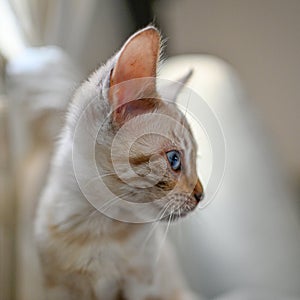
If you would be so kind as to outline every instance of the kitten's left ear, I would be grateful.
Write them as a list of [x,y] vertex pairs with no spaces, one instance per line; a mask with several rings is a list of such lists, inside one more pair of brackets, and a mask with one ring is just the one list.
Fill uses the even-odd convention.
[[159,56],[161,39],[158,31],[155,27],[149,26],[144,29],[139,31],[129,38],[120,51],[119,57],[115,66],[112,72],[110,80],[110,85],[112,86],[128,80],[139,78],[148,77],[156,77],[157,64]]
[[193,69],[190,69],[187,73],[180,78],[168,84],[164,85],[159,88],[158,87],[158,92],[162,99],[163,100],[167,101],[171,101],[176,102],[178,96],[185,85],[189,80],[193,74]]
[[127,104],[127,112],[134,114],[140,113],[144,110],[149,109],[150,101],[137,101],[130,107],[132,100],[136,100],[141,98],[152,97],[156,96],[156,79],[157,65],[160,52],[160,45],[161,41],[159,32],[155,27],[149,26],[130,37],[124,45],[118,55],[118,58],[115,66],[111,73],[110,82],[109,101],[114,111],[113,118],[119,123],[124,121],[126,111],[118,109],[126,104]]

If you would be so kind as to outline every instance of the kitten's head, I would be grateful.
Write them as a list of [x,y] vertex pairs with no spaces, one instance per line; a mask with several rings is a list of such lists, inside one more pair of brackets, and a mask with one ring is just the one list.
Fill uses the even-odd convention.
[[[113,195],[120,197],[124,201],[129,201],[133,203],[147,203],[155,213],[158,219],[173,220],[194,210],[203,196],[203,188],[196,171],[196,160],[197,146],[185,117],[175,104],[176,98],[181,89],[190,76],[191,72],[183,77],[177,83],[170,83],[164,86],[158,92],[157,83],[157,67],[160,54],[161,40],[159,32],[153,27],[148,27],[134,34],[124,45],[118,54],[108,62],[106,66],[99,69],[81,89],[77,94],[73,103],[78,106],[83,97],[86,102],[95,98],[93,88],[100,95],[88,115],[89,127],[97,129],[95,152],[95,159],[100,176]],[[76,102],[76,98],[82,98]]]

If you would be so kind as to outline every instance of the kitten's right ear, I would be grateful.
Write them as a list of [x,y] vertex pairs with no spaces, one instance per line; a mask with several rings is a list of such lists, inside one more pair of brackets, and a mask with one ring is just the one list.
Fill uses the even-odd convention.
[[162,99],[163,100],[169,101],[176,102],[178,96],[186,84],[192,76],[193,74],[193,69],[190,69],[187,73],[180,78],[168,84],[164,85],[158,89],[158,92]]
[[[149,26],[130,37],[119,52],[117,61],[111,73],[110,82],[109,101],[113,109],[113,118],[119,123],[124,121],[125,116],[123,115],[126,111],[118,109],[126,104],[131,105],[130,101],[148,97],[148,98],[155,97],[156,93],[156,77],[157,67],[160,51],[160,45],[161,41],[159,32],[155,27]],[[126,110],[133,114],[140,113],[147,110],[154,105],[148,101],[134,101],[137,102]]]

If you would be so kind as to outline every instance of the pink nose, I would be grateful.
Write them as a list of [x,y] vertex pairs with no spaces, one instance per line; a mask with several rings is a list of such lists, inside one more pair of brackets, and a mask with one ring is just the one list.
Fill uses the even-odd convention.
[[203,199],[204,196],[203,187],[199,179],[198,179],[194,189],[193,194],[194,196],[198,203],[199,202]]

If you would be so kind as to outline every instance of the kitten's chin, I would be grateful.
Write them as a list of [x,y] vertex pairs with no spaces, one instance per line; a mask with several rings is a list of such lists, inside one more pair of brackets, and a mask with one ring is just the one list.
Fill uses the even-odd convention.
[[187,211],[177,211],[170,214],[160,219],[159,221],[164,222],[175,222],[180,219],[184,218],[189,215],[189,214],[195,210],[196,206]]
[[163,217],[159,219],[159,221],[166,222],[173,222],[185,217],[195,210],[197,208],[198,204],[198,203],[195,199],[191,197],[187,197],[185,201],[181,202],[182,203],[179,207],[178,205],[178,201],[177,203],[175,202],[173,203],[174,205],[169,206],[168,211],[165,211],[165,213]]

